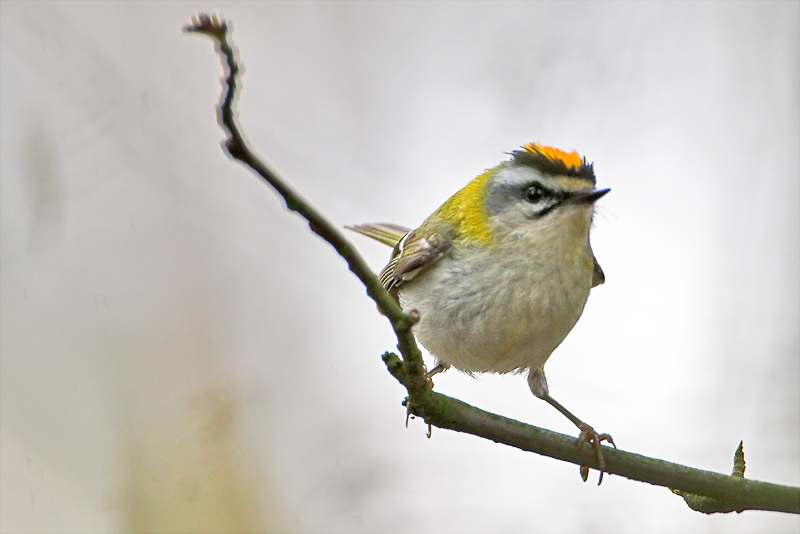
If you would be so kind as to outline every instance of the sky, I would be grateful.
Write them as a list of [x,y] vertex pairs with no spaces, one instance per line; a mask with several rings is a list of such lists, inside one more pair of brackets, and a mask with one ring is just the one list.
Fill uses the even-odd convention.
[[[220,10],[231,22],[245,71],[238,109],[242,127],[255,150],[337,225],[386,221],[413,227],[470,180],[528,141],[578,151],[593,163],[599,187],[612,189],[597,205],[592,245],[607,282],[593,290],[582,318],[546,365],[551,394],[597,430],[610,433],[622,450],[728,474],[736,446],[743,439],[748,478],[800,486],[800,45],[800,2],[225,2],[3,2],[0,8],[0,528],[4,532],[265,531],[294,532],[799,532],[800,517],[766,512],[706,516],[692,512],[667,490],[613,476],[583,484],[575,466],[458,433],[434,429],[430,440],[420,419],[405,427],[404,390],[387,372],[379,356],[396,345],[391,329],[342,260],[248,170],[224,156],[215,113],[222,71],[210,40],[180,32],[194,12]],[[571,423],[531,394],[522,375],[471,377],[451,369],[435,379],[436,390],[487,410],[574,436]],[[352,240],[376,272],[388,261],[388,248],[354,234]]]

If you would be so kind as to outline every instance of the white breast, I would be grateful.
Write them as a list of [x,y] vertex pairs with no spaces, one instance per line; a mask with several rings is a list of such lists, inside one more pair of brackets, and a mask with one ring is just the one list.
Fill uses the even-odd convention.
[[543,236],[517,236],[503,250],[475,248],[445,258],[398,292],[403,310],[417,310],[421,316],[414,332],[421,344],[440,361],[466,372],[491,372],[504,373],[541,368],[576,323],[584,308],[592,283],[592,255],[588,243],[588,223],[581,238],[544,243]]

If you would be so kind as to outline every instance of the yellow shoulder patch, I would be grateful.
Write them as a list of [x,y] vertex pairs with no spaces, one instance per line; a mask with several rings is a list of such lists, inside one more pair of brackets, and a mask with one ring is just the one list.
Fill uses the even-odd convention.
[[455,194],[439,208],[438,213],[442,218],[452,224],[458,233],[463,236],[488,246],[492,240],[492,233],[489,226],[487,213],[485,207],[485,201],[487,193],[487,185],[500,167],[495,167],[486,171],[474,179],[466,186]]

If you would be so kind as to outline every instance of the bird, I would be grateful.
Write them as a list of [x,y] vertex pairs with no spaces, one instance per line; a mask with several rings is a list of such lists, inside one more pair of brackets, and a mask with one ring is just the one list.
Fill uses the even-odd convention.
[[[416,230],[392,223],[354,224],[346,228],[393,247],[389,262],[377,277],[406,313],[415,312],[414,336],[435,360],[435,366],[426,374],[430,377],[451,367],[472,375],[479,373],[526,373],[530,392],[555,408],[579,428],[578,446],[588,441],[593,446],[602,482],[605,465],[601,444],[604,440],[616,448],[612,436],[595,431],[551,396],[543,367],[555,349],[562,343],[582,314],[591,289],[603,284],[606,277],[591,248],[590,237],[595,203],[611,189],[597,189],[593,165],[577,153],[531,142],[509,153],[509,158],[480,174],[441,205]],[[585,482],[589,469],[581,465],[581,476]]]

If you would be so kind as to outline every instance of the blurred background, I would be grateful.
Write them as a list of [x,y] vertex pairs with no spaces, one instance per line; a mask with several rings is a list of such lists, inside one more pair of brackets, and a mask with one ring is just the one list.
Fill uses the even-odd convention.
[[[694,513],[667,490],[608,475],[601,487],[580,481],[577,467],[465,435],[435,429],[429,441],[419,419],[404,428],[403,389],[387,372],[379,356],[396,345],[391,330],[340,258],[248,171],[223,155],[215,113],[222,71],[209,39],[180,34],[193,13],[221,7],[209,2],[152,3],[14,2],[0,2],[0,529],[5,533],[42,532],[799,532],[799,517],[763,512],[709,516]],[[513,3],[247,2],[222,4],[246,69],[238,114],[251,143],[267,160],[338,225],[384,220],[415,227],[453,192],[527,141],[577,150],[595,164],[599,187],[611,187],[595,218],[592,242],[608,281],[593,292],[582,319],[546,366],[552,394],[600,432],[610,432],[623,450],[729,474],[736,445],[743,439],[749,479],[800,485],[800,4],[796,2],[519,2]],[[437,390],[494,412],[563,433],[577,434],[569,421],[530,394],[524,376],[467,376],[452,370],[436,378]],[[359,236],[351,237],[376,271],[385,264],[390,250]]]

